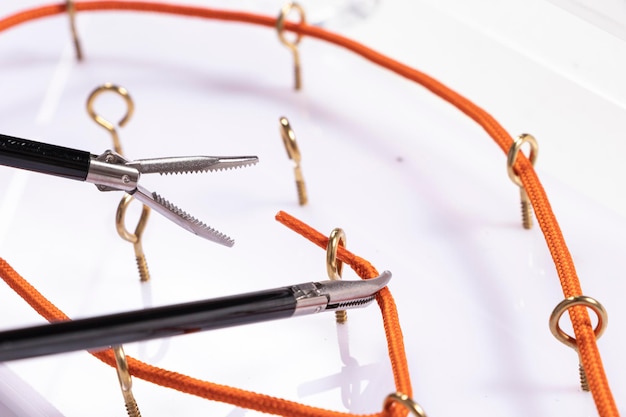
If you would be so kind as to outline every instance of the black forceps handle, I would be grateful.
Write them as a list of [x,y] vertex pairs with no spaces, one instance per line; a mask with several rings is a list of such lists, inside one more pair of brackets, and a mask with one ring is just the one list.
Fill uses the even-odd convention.
[[89,152],[58,146],[0,134],[0,164],[3,165],[67,178],[76,180],[85,181],[89,171],[91,156]]
[[391,272],[385,271],[379,277],[361,281],[333,281],[311,282],[266,290],[186,303],[169,305],[75,320],[4,331],[0,331],[0,362],[86,349],[99,349],[127,343],[217,329],[341,309],[366,307],[375,299],[375,295],[390,282]]
[[289,286],[276,289],[214,299],[164,306],[108,315],[61,322],[0,332],[0,362],[85,349],[102,349],[114,345],[186,334],[290,317],[296,309],[297,300]]

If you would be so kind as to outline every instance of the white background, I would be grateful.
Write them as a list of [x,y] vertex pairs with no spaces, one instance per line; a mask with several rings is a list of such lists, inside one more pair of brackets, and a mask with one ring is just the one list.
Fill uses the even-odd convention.
[[[144,247],[152,275],[150,285],[139,285],[131,245],[117,237],[113,220],[120,193],[100,193],[91,185],[5,168],[0,169],[0,255],[71,317],[83,317],[325,279],[324,252],[272,220],[278,210],[286,210],[326,234],[339,225],[347,232],[349,249],[394,274],[390,287],[398,305],[416,399],[430,416],[469,415],[596,415],[593,400],[577,386],[577,353],[555,341],[547,328],[549,314],[563,296],[541,232],[520,227],[518,191],[506,175],[505,156],[473,122],[429,92],[336,47],[310,39],[302,40],[303,92],[293,92],[291,58],[272,29],[156,15],[110,12],[79,14],[78,23],[86,60],[75,63],[66,16],[52,17],[0,34],[0,125],[3,133],[101,153],[111,146],[108,134],[84,112],[87,95],[107,80],[128,88],[136,103],[136,113],[120,134],[126,155],[132,159],[176,155],[258,155],[261,161],[256,167],[207,175],[142,178],[143,184],[238,241],[232,250],[201,240],[153,213],[146,231]],[[598,343],[620,411],[625,412],[626,372],[623,304],[626,200],[621,186],[626,95],[624,40],[548,1],[383,1],[364,19],[328,15],[310,5],[312,19],[328,19],[328,27],[436,77],[491,112],[513,136],[528,131],[540,140],[538,169],[572,252],[585,293],[602,301],[609,313],[610,327]],[[153,364],[201,378],[330,409],[364,413],[378,412],[386,395],[394,390],[379,311],[374,307],[349,313],[349,325],[337,328],[331,315],[313,316],[125,346],[127,353]],[[67,416],[124,414],[114,370],[80,352],[11,363],[3,367],[3,381],[21,380],[25,385],[13,396],[4,385],[2,401],[14,407],[47,407],[45,412],[23,409],[18,414],[51,415],[50,406]],[[188,396],[134,379],[135,395],[144,416],[178,415],[251,416],[256,413]],[[298,136],[311,203],[298,207],[292,173],[278,134],[278,117],[288,116]],[[7,286],[0,288],[0,326],[5,329],[43,323]],[[125,112],[120,99],[103,97],[96,104],[101,113],[117,119]],[[281,2],[237,2],[240,8],[276,15]],[[5,1],[0,8],[4,16],[39,2]],[[234,2],[214,1],[210,5],[235,7]],[[34,402],[31,388],[48,404]],[[354,272],[346,270],[344,279],[356,279]]]

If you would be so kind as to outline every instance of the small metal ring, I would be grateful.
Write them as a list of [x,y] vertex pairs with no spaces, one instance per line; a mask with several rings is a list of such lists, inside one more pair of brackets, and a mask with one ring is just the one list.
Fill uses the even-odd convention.
[[124,194],[118,206],[116,213],[116,228],[119,236],[125,240],[134,244],[140,241],[150,213],[150,207],[145,205],[142,206],[142,211],[140,216],[134,233],[130,233],[126,228],[125,223],[125,215],[129,204],[134,198],[128,194]]
[[560,319],[564,312],[570,308],[579,305],[587,307],[594,311],[597,316],[598,322],[594,331],[597,340],[602,335],[608,324],[608,315],[602,304],[593,298],[587,296],[581,295],[566,298],[557,305],[550,316],[549,324],[552,334],[560,341],[573,349],[578,350],[578,346],[576,338],[569,335],[563,331],[559,325]]
[[284,25],[287,17],[292,10],[296,10],[300,16],[300,20],[299,24],[306,24],[306,17],[305,12],[303,8],[300,4],[293,2],[288,2],[282,7],[278,18],[276,23],[276,27],[280,41],[286,46],[293,50],[297,50],[297,46],[300,42],[302,38],[302,34],[297,33],[294,42],[287,40],[284,34]]
[[427,417],[425,411],[414,401],[408,396],[404,394],[397,392],[398,393],[393,393],[387,396],[384,402],[384,410],[389,410],[391,406],[395,401],[401,404],[416,416],[421,417]]
[[337,250],[339,246],[345,247],[347,243],[345,232],[340,228],[335,228],[331,232],[327,246],[326,257],[326,264],[328,277],[332,280],[340,280],[342,276],[343,262],[337,259]]
[[134,103],[128,92],[125,88],[109,83],[105,83],[105,84],[95,89],[88,98],[87,103],[87,111],[90,116],[95,122],[103,127],[110,132],[112,136],[113,146],[114,150],[119,154],[123,154],[121,145],[117,131],[113,124],[95,112],[94,107],[94,101],[99,95],[106,91],[112,91],[116,93],[125,100],[127,107],[127,111],[118,124],[121,127],[125,125],[130,119],[134,111]]
[[516,162],[518,154],[524,144],[528,142],[531,148],[528,158],[533,166],[534,165],[538,154],[538,144],[534,136],[527,134],[521,134],[514,142],[510,148],[507,157],[507,172],[510,179],[518,186],[523,187],[521,180],[514,170],[514,166]]
[[114,129],[113,124],[96,113],[94,109],[94,102],[97,97],[106,91],[113,91],[123,98],[127,106],[127,112],[118,123],[119,126],[124,126],[130,119],[134,111],[134,103],[128,91],[123,87],[115,85],[111,83],[105,83],[94,90],[89,96],[87,102],[87,110],[89,114],[96,122],[110,131]]

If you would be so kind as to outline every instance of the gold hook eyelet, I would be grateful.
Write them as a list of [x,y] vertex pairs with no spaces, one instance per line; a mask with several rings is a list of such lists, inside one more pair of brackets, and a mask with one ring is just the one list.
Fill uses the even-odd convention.
[[328,277],[332,280],[339,280],[342,278],[343,262],[337,259],[337,251],[339,246],[345,247],[347,244],[346,235],[343,229],[339,228],[334,228],[329,237],[326,254],[326,264]]
[[532,165],[534,166],[538,153],[538,145],[536,140],[531,134],[522,134],[514,142],[510,148],[507,157],[507,172],[509,177],[519,188],[522,219],[522,224],[525,229],[531,229],[533,222],[533,212],[531,202],[528,194],[519,176],[515,171],[514,168],[517,158],[522,146],[526,143],[530,143],[530,148],[529,159]]
[[550,329],[553,335],[562,343],[578,351],[578,346],[576,338],[569,335],[561,329],[559,322],[562,315],[570,308],[576,306],[584,306],[590,309],[596,313],[598,321],[594,331],[597,340],[602,335],[608,324],[608,315],[603,305],[592,297],[581,295],[566,298],[557,305],[550,316],[549,323]]
[[[330,280],[341,280],[342,278],[343,262],[337,259],[337,251],[339,246],[345,247],[347,243],[346,235],[343,229],[339,228],[335,228],[331,232],[327,246],[326,255],[326,262],[327,274]],[[347,310],[336,310],[335,315],[336,323],[341,324],[347,323]]]
[[142,210],[137,224],[134,233],[129,232],[125,224],[125,217],[128,206],[134,199],[132,195],[124,194],[117,208],[115,221],[116,223],[116,229],[120,237],[129,242],[136,243],[140,241],[151,211],[150,207],[142,204]]
[[507,172],[509,177],[514,183],[520,187],[524,187],[519,176],[515,171],[514,168],[517,158],[522,146],[526,143],[530,143],[530,152],[528,158],[533,166],[536,161],[538,153],[538,144],[534,136],[529,134],[521,134],[513,143],[507,155]]
[[128,194],[124,194],[117,208],[115,222],[117,232],[121,238],[133,244],[134,251],[141,282],[146,282],[150,280],[150,274],[143,247],[142,240],[142,236],[148,220],[151,211],[150,207],[146,205],[142,205],[142,210],[135,229],[134,234],[128,231],[125,224],[125,216],[129,205],[135,198]]
[[105,83],[92,91],[87,100],[87,111],[90,117],[97,123],[111,133],[115,152],[122,154],[122,149],[117,131],[112,122],[109,121],[97,113],[94,109],[94,103],[97,97],[105,92],[110,91],[115,93],[119,96],[123,98],[127,107],[127,111],[117,124],[122,127],[129,121],[134,112],[134,103],[128,91],[123,87],[115,85],[111,83]]
[[118,345],[116,346],[112,346],[120,388],[123,396],[127,411],[129,417],[142,417],[132,390],[132,380],[123,346]]
[[281,129],[280,130],[281,136],[289,158],[297,164],[301,161],[301,154],[296,140],[296,136],[287,118],[285,117],[280,117],[279,121]]
[[295,33],[295,38],[292,42],[286,38],[284,28],[287,17],[292,10],[296,10],[300,16],[300,25],[306,25],[306,16],[303,8],[298,3],[292,2],[288,2],[282,7],[276,22],[276,28],[280,42],[292,51],[294,62],[294,90],[300,90],[302,85],[301,67],[299,51],[298,50],[298,46],[302,38],[302,33]]
[[[128,206],[134,198],[128,194],[124,194],[119,203],[116,211],[115,224],[118,235],[123,239],[133,244],[136,261],[141,281],[146,282],[150,280],[150,275],[142,243],[142,236],[148,220],[151,209],[146,205],[142,205],[142,210],[133,234],[126,228],[125,217]],[[104,93],[109,91],[114,93],[121,97],[125,102],[128,110],[118,123],[120,127],[125,125],[130,119],[134,111],[134,103],[128,91],[123,87],[115,85],[111,83],[105,83],[92,91],[87,100],[87,109],[88,113],[93,120],[111,133],[114,151],[120,155],[123,154],[121,143],[116,129],[112,123],[101,116],[94,109],[94,104],[97,97]]]
[[295,133],[286,117],[280,117],[279,121],[281,137],[289,158],[294,162],[294,174],[296,182],[299,204],[304,206],[308,201],[308,195],[300,163],[302,158],[296,139]]
[[289,2],[282,6],[278,19],[277,18],[276,27],[280,41],[286,46],[293,51],[296,50],[302,38],[302,34],[297,33],[295,39],[291,41],[287,39],[284,33],[284,28],[285,22],[289,14],[294,10],[298,13],[300,17],[299,24],[306,24],[306,15],[304,10],[302,6],[295,2]]
[[388,395],[384,402],[384,410],[389,411],[393,404],[397,402],[402,405],[407,409],[414,415],[418,417],[427,417],[425,412],[419,404],[418,404],[408,396],[404,394],[397,392]]
[[576,338],[569,335],[562,330],[559,323],[561,317],[569,308],[577,306],[583,306],[591,309],[596,313],[598,322],[594,331],[596,340],[602,335],[608,324],[608,316],[606,311],[602,305],[596,300],[587,296],[582,295],[578,296],[572,296],[565,299],[558,304],[553,311],[550,317],[549,322],[550,329],[552,333],[560,342],[573,349],[578,353],[579,359],[579,374],[580,384],[583,391],[590,391],[590,387],[585,369],[583,363],[583,358],[579,349]]

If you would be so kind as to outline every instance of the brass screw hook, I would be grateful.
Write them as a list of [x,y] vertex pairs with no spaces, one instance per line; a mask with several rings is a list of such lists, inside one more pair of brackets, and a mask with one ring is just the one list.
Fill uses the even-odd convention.
[[396,402],[401,404],[413,414],[418,417],[427,417],[425,412],[419,404],[418,404],[408,396],[401,393],[397,392],[388,395],[384,402],[384,410],[389,411],[394,403]]
[[301,67],[298,46],[302,38],[302,34],[298,33],[293,41],[288,40],[285,36],[284,31],[285,20],[292,10],[296,10],[300,16],[300,25],[306,25],[306,16],[303,7],[297,3],[293,2],[287,2],[282,8],[278,17],[276,24],[279,40],[292,51],[294,59],[294,70],[295,82],[294,86],[295,90],[301,90]]
[[116,213],[116,228],[119,235],[123,239],[133,244],[136,261],[140,277],[140,281],[145,282],[150,281],[150,275],[146,259],[142,245],[142,237],[151,209],[147,206],[142,204],[142,210],[136,227],[134,233],[130,233],[126,228],[125,223],[125,216],[128,206],[133,199],[132,195],[124,194],[118,206]]
[[308,201],[307,191],[300,164],[301,160],[301,154],[296,141],[295,133],[291,127],[287,117],[282,117],[279,119],[281,136],[289,158],[295,162],[294,172],[299,202],[300,205],[305,205]]
[[93,120],[111,133],[115,152],[121,155],[123,154],[121,145],[117,131],[113,124],[95,112],[94,107],[95,99],[103,93],[107,91],[111,91],[116,93],[125,100],[127,107],[127,112],[118,123],[121,128],[129,121],[134,111],[134,103],[128,92],[125,88],[110,83],[106,83],[95,89],[89,96],[87,102],[87,112]]
[[605,330],[608,324],[608,315],[604,307],[598,301],[591,297],[580,295],[566,298],[557,305],[551,314],[549,321],[550,329],[552,333],[558,340],[576,351],[579,356],[579,371],[581,387],[584,391],[590,391],[587,378],[582,362],[582,358],[578,346],[577,340],[563,331],[560,327],[559,322],[563,313],[570,308],[576,306],[584,306],[590,308],[596,313],[598,322],[594,331],[596,339],[599,339]]
[[[342,278],[343,262],[337,259],[337,254],[338,246],[345,247],[347,244],[346,235],[342,228],[334,228],[329,237],[326,254],[326,264],[328,277],[332,280],[341,280]],[[347,310],[339,310],[335,312],[337,324],[344,324],[347,320]]]
[[[144,204],[134,233],[130,233],[126,228],[125,223],[125,216],[128,206],[133,199],[131,195],[125,194],[118,205],[116,213],[116,230],[121,238],[133,244],[136,260],[141,282],[149,281],[150,275],[141,240],[150,212],[150,208]],[[94,90],[89,96],[87,102],[87,111],[94,121],[105,128],[111,133],[115,152],[121,155],[123,154],[119,136],[113,124],[95,112],[94,107],[94,102],[99,95],[107,91],[111,91],[117,94],[123,98],[127,105],[127,112],[117,125],[124,126],[130,119],[134,111],[134,103],[128,92],[125,88],[110,83],[106,83]]]
[[520,189],[520,197],[522,216],[522,223],[524,228],[528,229],[532,228],[532,207],[527,193],[518,174],[514,171],[514,167],[519,151],[524,144],[528,142],[531,146],[529,157],[530,162],[534,166],[538,153],[538,145],[536,140],[531,134],[521,134],[513,144],[509,150],[507,157],[507,170],[509,177]]
[[83,57],[82,49],[76,26],[76,20],[75,18],[76,14],[74,0],[66,0],[66,10],[67,10],[70,22],[70,29],[74,45],[76,57],[78,61],[82,61]]
[[136,401],[132,392],[132,381],[123,347],[121,346],[113,346],[112,349],[115,357],[117,374],[120,386],[123,396],[128,415],[130,417],[141,417],[141,415]]

